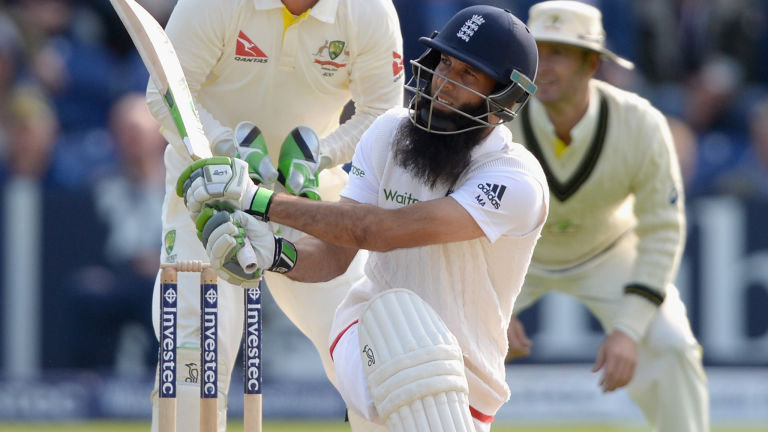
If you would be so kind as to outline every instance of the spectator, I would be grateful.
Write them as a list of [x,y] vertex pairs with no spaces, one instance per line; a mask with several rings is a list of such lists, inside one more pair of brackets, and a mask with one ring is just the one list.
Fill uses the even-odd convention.
[[58,123],[53,111],[38,88],[31,87],[21,87],[11,90],[7,99],[6,128],[7,133],[6,154],[0,166],[0,219],[2,226],[0,241],[4,251],[14,251],[3,254],[2,283],[5,303],[1,312],[5,339],[4,365],[3,370],[10,375],[32,375],[40,365],[39,348],[29,342],[39,337],[41,325],[37,315],[36,302],[41,298],[42,286],[39,265],[43,260],[40,231],[43,224],[46,187],[52,184],[49,170],[51,153],[57,137]]
[[106,227],[104,246],[105,265],[84,266],[73,275],[73,300],[81,312],[80,332],[83,342],[73,363],[78,366],[111,369],[119,373],[146,373],[154,366],[157,349],[151,322],[151,299],[154,280],[159,264],[159,250],[161,243],[161,220],[156,216],[160,213],[164,191],[164,176],[163,155],[165,141],[159,131],[159,126],[148,110],[142,93],[128,93],[117,101],[109,114],[110,137],[120,164],[114,171],[100,179],[93,189],[93,200],[98,217]]
[[7,107],[7,148],[5,152],[4,163],[0,168],[0,179],[10,180],[14,179],[30,181],[36,184],[43,183],[52,184],[50,169],[51,155],[58,136],[58,122],[55,114],[39,88],[28,86],[11,89],[8,99]]
[[20,67],[19,62],[20,53],[22,45],[19,32],[12,20],[0,8],[0,160],[5,150],[7,137],[6,136],[5,126],[7,125],[7,110],[9,105],[8,101]]
[[682,120],[676,117],[667,116],[667,120],[676,150],[686,193],[686,195],[690,195],[690,191],[694,188],[694,183],[697,173],[697,159],[698,145],[696,136],[691,127]]
[[753,107],[749,119],[749,145],[735,163],[713,179],[711,192],[718,194],[732,194],[747,199],[768,199],[768,96]]

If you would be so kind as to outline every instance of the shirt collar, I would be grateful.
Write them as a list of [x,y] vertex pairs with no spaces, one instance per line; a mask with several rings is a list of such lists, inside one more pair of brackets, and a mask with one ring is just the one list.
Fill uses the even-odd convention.
[[571,138],[573,143],[587,142],[591,140],[598,121],[600,102],[599,104],[600,98],[594,85],[590,84],[589,90],[590,94],[590,101],[586,113],[576,125],[571,129]]
[[492,152],[502,150],[512,139],[511,131],[506,127],[500,125],[493,128],[490,134],[484,138],[482,142],[472,150],[472,159],[474,159],[481,155]]
[[[339,4],[339,0],[319,0],[312,8],[309,15],[321,21],[328,23],[334,23],[336,19],[336,15]],[[279,9],[284,7],[283,3],[279,0],[254,0],[254,5],[256,10],[264,10]]]
[[[598,120],[600,103],[600,96],[594,83],[590,82],[589,88],[590,96],[589,104],[585,114],[570,131],[572,145],[591,140]],[[529,103],[528,109],[534,124],[543,129],[549,136],[554,137],[555,133],[554,125],[551,122],[542,103],[534,97]]]

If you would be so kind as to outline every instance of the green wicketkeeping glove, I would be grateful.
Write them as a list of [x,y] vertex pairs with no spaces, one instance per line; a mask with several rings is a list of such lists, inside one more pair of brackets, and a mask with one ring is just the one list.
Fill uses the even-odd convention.
[[243,121],[236,126],[234,133],[235,139],[238,144],[236,157],[246,161],[249,166],[249,175],[255,184],[263,184],[264,186],[271,187],[277,178],[278,174],[274,167],[268,154],[266,143],[261,131],[253,122]]
[[314,131],[306,126],[298,126],[291,131],[282,144],[278,164],[278,180],[286,189],[291,194],[317,200],[321,199],[318,190],[319,139]]

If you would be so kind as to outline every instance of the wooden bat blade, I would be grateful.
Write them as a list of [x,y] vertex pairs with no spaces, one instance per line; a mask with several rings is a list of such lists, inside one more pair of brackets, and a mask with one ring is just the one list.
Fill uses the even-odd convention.
[[152,81],[163,97],[164,103],[168,108],[184,144],[186,152],[195,160],[212,156],[209,143],[205,135],[184,74],[174,48],[162,27],[145,9],[134,0],[109,0],[127,30],[149,73]]
[[[213,157],[210,146],[204,132],[182,68],[172,44],[160,24],[141,6],[134,0],[109,0],[127,30],[149,73],[152,81],[162,95],[165,104],[169,110],[184,145],[179,151],[188,153],[195,160]],[[253,273],[258,267],[255,253],[249,242],[246,247],[241,248],[237,255],[238,262],[246,272]]]

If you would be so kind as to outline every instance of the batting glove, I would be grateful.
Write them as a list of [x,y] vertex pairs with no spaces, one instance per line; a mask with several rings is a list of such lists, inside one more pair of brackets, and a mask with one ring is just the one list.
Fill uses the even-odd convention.
[[[238,285],[255,286],[261,277],[263,270],[273,271],[283,273],[290,271],[295,264],[297,256],[295,246],[289,241],[274,235],[265,223],[260,222],[242,211],[229,212],[206,208],[200,215],[196,221],[199,235],[208,255],[211,264],[219,276],[232,283]],[[236,258],[238,251],[244,247],[249,242],[254,251],[258,270],[252,273],[247,273],[243,271]]]
[[248,175],[248,163],[237,158],[217,157],[197,160],[184,170],[177,181],[176,188],[177,196],[184,197],[185,205],[195,221],[204,207],[213,207],[218,209],[243,210],[263,221],[268,221],[267,215],[273,194],[271,190],[255,185]]

